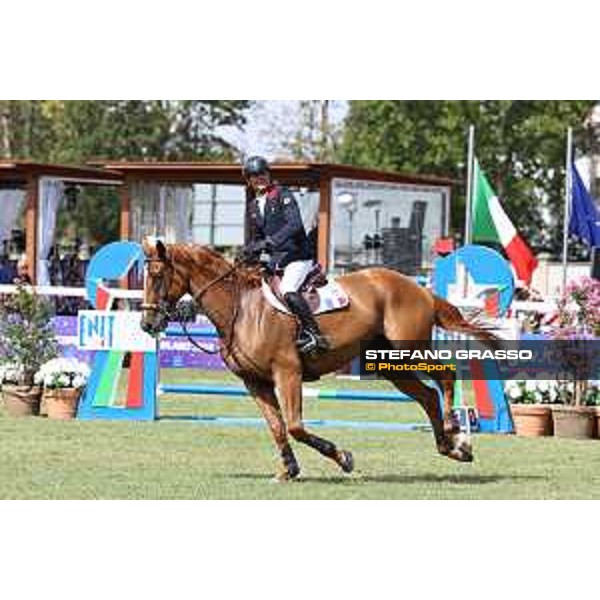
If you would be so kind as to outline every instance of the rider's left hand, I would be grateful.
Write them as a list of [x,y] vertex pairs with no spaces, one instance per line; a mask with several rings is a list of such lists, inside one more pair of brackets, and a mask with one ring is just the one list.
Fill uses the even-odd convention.
[[271,254],[266,251],[262,251],[258,257],[258,261],[261,266],[265,267],[270,265],[271,263]]
[[252,251],[258,254],[265,252],[269,252],[272,247],[272,241],[268,238],[264,238],[266,239],[259,240],[251,244]]

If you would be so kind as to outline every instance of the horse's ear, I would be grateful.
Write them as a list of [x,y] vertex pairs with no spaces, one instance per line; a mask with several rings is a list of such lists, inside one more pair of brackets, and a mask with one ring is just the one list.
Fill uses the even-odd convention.
[[156,243],[156,247],[159,259],[163,261],[167,261],[168,259],[168,251],[166,246],[161,240],[157,240]]
[[150,239],[146,236],[142,239],[142,247],[143,251],[146,256],[150,256],[154,246],[154,244],[152,244]]

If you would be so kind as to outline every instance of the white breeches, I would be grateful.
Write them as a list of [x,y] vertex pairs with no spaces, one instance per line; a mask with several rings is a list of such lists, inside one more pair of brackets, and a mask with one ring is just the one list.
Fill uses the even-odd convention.
[[292,292],[297,292],[300,287],[304,282],[306,277],[313,267],[315,263],[311,260],[293,261],[285,267],[283,275],[281,279],[280,288],[281,295]]

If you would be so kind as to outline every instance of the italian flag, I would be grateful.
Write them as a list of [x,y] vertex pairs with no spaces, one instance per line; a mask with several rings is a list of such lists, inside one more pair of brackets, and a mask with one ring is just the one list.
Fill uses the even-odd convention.
[[475,159],[474,180],[474,189],[472,213],[472,242],[493,242],[501,244],[513,267],[518,279],[529,285],[533,272],[537,266],[537,260],[530,249],[521,237],[502,207],[498,198],[480,167],[478,161]]

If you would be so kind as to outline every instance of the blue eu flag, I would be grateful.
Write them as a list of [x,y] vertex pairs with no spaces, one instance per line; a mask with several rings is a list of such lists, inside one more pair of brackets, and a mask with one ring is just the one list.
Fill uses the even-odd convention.
[[569,223],[569,234],[578,238],[583,242],[593,247],[600,246],[600,215],[593,198],[588,192],[574,163],[572,165],[572,201],[570,218]]

